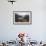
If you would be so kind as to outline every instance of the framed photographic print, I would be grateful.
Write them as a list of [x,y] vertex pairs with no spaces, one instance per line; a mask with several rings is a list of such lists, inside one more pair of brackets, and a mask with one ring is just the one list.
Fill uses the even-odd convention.
[[13,24],[21,25],[22,24],[26,25],[27,24],[32,24],[32,11],[13,11]]

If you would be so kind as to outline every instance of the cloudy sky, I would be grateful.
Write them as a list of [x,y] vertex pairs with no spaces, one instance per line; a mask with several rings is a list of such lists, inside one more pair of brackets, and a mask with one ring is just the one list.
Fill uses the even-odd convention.
[[30,12],[17,12],[17,14],[24,16],[26,15],[30,15]]

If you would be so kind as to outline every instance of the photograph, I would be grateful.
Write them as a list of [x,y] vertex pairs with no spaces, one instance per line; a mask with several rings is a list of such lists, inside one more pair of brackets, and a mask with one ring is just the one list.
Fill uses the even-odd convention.
[[13,24],[32,24],[32,11],[13,11]]

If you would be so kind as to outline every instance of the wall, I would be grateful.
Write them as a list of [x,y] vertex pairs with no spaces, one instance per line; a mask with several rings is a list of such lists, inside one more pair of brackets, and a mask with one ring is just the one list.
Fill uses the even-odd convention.
[[[18,33],[21,32],[25,32],[31,35],[31,38],[38,41],[42,40],[46,40],[45,35],[46,35],[45,31],[46,33],[45,29],[46,31],[46,29],[45,26],[46,28],[45,22],[46,24],[45,19],[46,19],[45,16],[46,18],[45,14],[46,16],[45,11],[43,6],[45,5],[42,0],[17,0],[16,3],[15,2],[13,6],[10,2],[7,2],[7,0],[0,0],[0,40],[12,40],[10,39],[14,40],[17,36]],[[28,11],[26,10],[31,11],[32,11],[32,25],[14,25],[13,22],[13,11]]]

